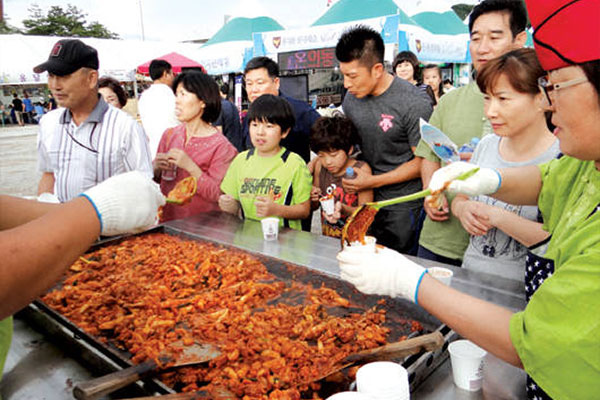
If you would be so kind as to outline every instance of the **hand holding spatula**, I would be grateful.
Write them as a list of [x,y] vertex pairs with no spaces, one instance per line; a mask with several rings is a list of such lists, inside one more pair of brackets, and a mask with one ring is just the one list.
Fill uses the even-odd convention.
[[[415,200],[429,196],[434,197],[444,191],[453,180],[465,180],[477,173],[479,168],[475,166],[459,174],[455,177],[447,180],[441,185],[437,186],[430,184],[430,188],[408,195],[382,201],[365,203],[357,208],[348,219],[342,231],[342,238],[341,242],[342,246],[346,243],[350,244],[354,242],[358,242],[363,243],[365,234],[373,221],[378,210],[383,207],[391,205]],[[458,162],[453,164],[466,164],[470,166],[472,164]]]

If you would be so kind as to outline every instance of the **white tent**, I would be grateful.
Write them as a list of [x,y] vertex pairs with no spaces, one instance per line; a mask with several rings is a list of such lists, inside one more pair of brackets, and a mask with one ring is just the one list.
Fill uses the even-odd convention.
[[208,74],[216,75],[242,71],[244,67],[245,54],[247,50],[252,48],[253,41],[240,40],[238,41],[233,41],[217,43],[197,49],[197,61],[204,66]]
[[[197,45],[172,42],[160,42],[125,40],[118,40],[87,38],[79,38],[84,42],[97,50],[99,57],[99,72],[101,76],[108,75],[120,81],[135,81],[135,70],[138,65],[148,60],[174,51],[199,62]],[[62,38],[56,37],[20,35],[0,35],[0,85],[30,84],[43,84],[47,82],[47,73],[35,74],[32,68],[46,60],[55,42]]]

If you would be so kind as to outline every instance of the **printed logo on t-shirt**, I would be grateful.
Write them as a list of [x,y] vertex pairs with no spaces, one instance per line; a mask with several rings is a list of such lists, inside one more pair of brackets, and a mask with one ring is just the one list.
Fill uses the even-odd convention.
[[385,114],[381,113],[381,119],[378,125],[386,133],[389,129],[393,127],[393,125],[392,121],[395,117],[392,115]]
[[277,180],[269,178],[245,178],[240,191],[241,195],[247,194],[258,195],[273,195],[273,201],[277,201],[281,196],[281,186],[277,185]]
[[339,201],[346,205],[351,206],[356,206],[356,202],[358,198],[356,193],[346,193],[341,186],[337,186],[334,182],[328,186],[326,190],[327,194],[333,195],[336,202]]

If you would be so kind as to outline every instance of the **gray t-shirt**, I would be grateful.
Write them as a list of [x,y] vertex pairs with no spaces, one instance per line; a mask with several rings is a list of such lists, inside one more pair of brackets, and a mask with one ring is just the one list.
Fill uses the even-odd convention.
[[[492,228],[484,236],[470,236],[469,246],[464,254],[462,268],[476,270],[512,279],[523,280],[525,271],[525,257],[527,253],[527,248],[497,228]],[[470,162],[484,167],[497,168],[515,167],[540,164],[556,158],[559,153],[559,143],[557,139],[550,148],[534,159],[522,162],[510,162],[503,159],[499,153],[500,136],[491,134],[484,137],[478,145]],[[508,204],[496,199],[486,196],[476,196],[471,199],[490,205],[508,210],[522,217],[537,222],[538,212],[537,206],[524,206]]]
[[[385,92],[378,96],[369,96],[359,99],[349,93],[345,97],[343,104],[344,113],[349,117],[356,126],[362,142],[361,147],[365,161],[369,164],[374,175],[382,174],[393,170],[402,164],[415,158],[410,147],[416,147],[420,140],[419,125],[419,118],[428,120],[432,112],[432,106],[417,87],[395,76],[392,84]],[[374,196],[376,201],[413,193],[421,190],[421,182],[419,178],[409,181],[382,187],[374,190]]]

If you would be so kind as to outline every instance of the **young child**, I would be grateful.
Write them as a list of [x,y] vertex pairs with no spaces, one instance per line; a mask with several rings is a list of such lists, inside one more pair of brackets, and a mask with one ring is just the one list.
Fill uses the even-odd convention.
[[364,190],[357,193],[347,193],[342,186],[342,178],[345,174],[348,167],[359,170],[362,175],[371,175],[371,170],[368,164],[350,157],[359,139],[356,128],[349,118],[338,116],[333,117],[322,117],[317,120],[311,129],[310,144],[312,150],[317,153],[318,157],[314,167],[313,188],[311,192],[311,206],[313,210],[319,207],[319,200],[326,195],[333,196],[335,201],[335,212],[331,215],[327,215],[325,211],[321,211],[322,234],[333,237],[340,237],[346,220],[359,205],[373,200],[373,190]]
[[301,220],[310,215],[310,197],[312,178],[304,160],[298,155],[280,146],[280,141],[288,135],[295,122],[294,114],[289,103],[281,97],[270,95],[262,95],[251,103],[247,116],[251,141],[254,148],[241,153],[232,162],[221,184],[221,189],[224,194],[219,197],[219,206],[224,211],[237,215],[241,212],[244,218],[259,220],[265,217],[279,217],[281,226],[301,230]]

